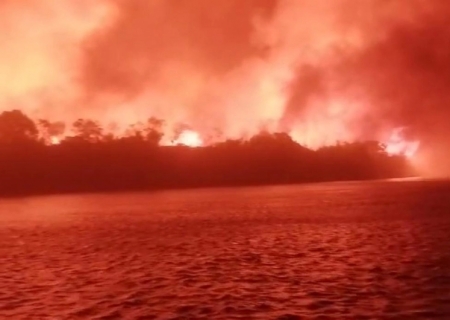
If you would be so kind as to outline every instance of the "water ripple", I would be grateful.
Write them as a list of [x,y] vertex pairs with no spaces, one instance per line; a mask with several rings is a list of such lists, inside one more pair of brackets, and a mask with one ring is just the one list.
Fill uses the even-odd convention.
[[[26,205],[20,201],[1,203],[0,252],[0,319],[273,319],[281,320],[316,319],[450,319],[450,311],[450,202],[442,197],[450,188],[447,184],[414,183],[402,184],[392,182],[365,184],[328,184],[308,187],[292,187],[186,191],[157,194],[71,196],[28,199]],[[9,215],[7,209],[22,208],[13,215]],[[129,210],[122,204],[127,202],[136,204]],[[35,208],[47,208],[38,214]],[[72,210],[63,205],[69,201]]]

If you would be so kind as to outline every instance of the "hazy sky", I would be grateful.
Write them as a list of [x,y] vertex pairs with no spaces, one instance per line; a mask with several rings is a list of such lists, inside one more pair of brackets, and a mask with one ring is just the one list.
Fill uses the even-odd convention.
[[221,132],[228,137],[241,137],[262,129],[288,131],[298,140],[311,146],[317,146],[339,140],[370,139],[387,139],[397,128],[403,128],[410,140],[419,139],[424,147],[442,145],[450,132],[449,90],[450,80],[450,2],[443,0],[226,0],[0,0],[0,105],[2,109],[20,108],[31,115],[69,121],[79,117],[93,117],[105,123],[114,122],[125,125],[150,116],[164,118],[170,127],[182,121],[204,135]]

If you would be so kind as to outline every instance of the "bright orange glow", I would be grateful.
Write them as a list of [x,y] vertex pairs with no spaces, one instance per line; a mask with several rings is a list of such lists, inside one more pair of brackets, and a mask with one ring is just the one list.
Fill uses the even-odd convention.
[[190,130],[185,130],[187,131],[182,132],[179,137],[175,140],[173,144],[176,145],[182,145],[190,147],[200,147],[203,145],[203,141],[198,133],[194,131]]
[[394,130],[394,131],[386,143],[385,142],[386,148],[386,152],[391,155],[399,155],[411,158],[416,154],[420,146],[420,141],[415,140],[415,141],[408,140],[404,138],[403,132],[404,128],[398,128]]
[[[434,25],[432,20],[446,21],[448,4],[422,0],[390,1],[369,0],[365,1],[340,0],[328,1],[306,0],[228,0],[216,1],[112,0],[10,0],[0,2],[0,26],[7,31],[0,34],[0,112],[17,108],[32,118],[65,122],[70,133],[70,125],[79,118],[97,120],[102,128],[115,136],[125,135],[128,127],[152,117],[164,120],[162,145],[179,144],[196,147],[229,139],[245,139],[261,131],[289,133],[294,140],[307,147],[315,149],[341,141],[376,140],[385,142],[387,153],[414,157],[421,143],[397,135],[389,136],[393,128],[411,124],[425,146],[427,130],[421,125],[420,116],[433,118],[432,113],[423,108],[409,119],[407,109],[418,100],[437,99],[420,105],[448,105],[439,101],[449,84],[431,85],[441,65],[446,65],[446,48],[440,46],[448,36],[446,23]],[[419,69],[422,62],[413,60],[424,56],[437,60]],[[184,132],[173,142],[180,124],[193,129]],[[45,135],[46,144],[58,144],[63,135],[50,139]],[[436,116],[437,123],[449,117],[442,111],[443,116]],[[446,81],[446,77],[437,77],[437,81]],[[116,131],[107,129],[113,123]],[[431,21],[422,21],[426,15]],[[424,89],[411,91],[410,87]]]
[[50,144],[53,145],[59,145],[61,143],[61,139],[60,138],[56,136],[52,136],[50,139]]

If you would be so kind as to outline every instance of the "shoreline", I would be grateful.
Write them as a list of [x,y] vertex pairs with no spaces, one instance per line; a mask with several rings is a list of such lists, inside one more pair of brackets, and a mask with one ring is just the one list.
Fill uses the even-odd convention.
[[53,196],[80,195],[98,194],[109,195],[127,193],[148,193],[174,191],[183,191],[209,189],[252,188],[263,187],[301,186],[308,185],[340,183],[378,182],[398,182],[421,181],[435,181],[446,180],[440,178],[428,179],[418,176],[412,176],[408,177],[388,178],[347,179],[319,180],[289,182],[255,183],[241,183],[219,184],[201,185],[179,186],[153,187],[139,188],[140,187],[133,188],[89,189],[57,190],[21,192],[0,193],[0,200],[27,198]]

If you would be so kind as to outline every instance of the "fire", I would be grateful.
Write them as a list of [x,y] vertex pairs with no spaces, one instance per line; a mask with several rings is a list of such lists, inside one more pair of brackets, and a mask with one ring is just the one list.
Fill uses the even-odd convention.
[[52,136],[50,139],[50,144],[53,145],[59,145],[61,143],[61,139],[60,138],[56,136]]
[[396,128],[388,140],[385,144],[386,146],[385,151],[390,155],[399,155],[404,156],[408,158],[412,158],[417,152],[420,146],[420,141],[416,140],[409,140],[404,137],[404,128]]
[[200,147],[204,144],[203,141],[198,132],[191,130],[187,130],[183,132],[182,132],[179,137],[175,140],[173,144],[176,145],[182,145],[190,147]]
[[[112,122],[120,129],[105,133],[117,135],[122,129],[151,117],[156,117],[165,121],[162,144],[200,147],[210,143],[220,130],[220,139],[241,139],[255,134],[262,128],[271,132],[281,130],[290,134],[294,140],[307,147],[315,149],[341,141],[354,141],[366,136],[364,118],[374,118],[374,130],[369,138],[384,141],[388,154],[414,157],[421,142],[406,140],[401,129],[381,140],[378,134],[391,115],[368,103],[386,88],[382,82],[372,86],[372,71],[378,76],[378,61],[384,68],[407,52],[387,49],[386,53],[394,53],[393,60],[375,55],[385,42],[389,45],[389,28],[398,23],[386,23],[386,19],[395,18],[400,7],[385,4],[380,11],[376,1],[354,1],[349,9],[349,1],[278,1],[276,6],[261,4],[273,1],[221,1],[219,5],[206,1],[184,1],[182,5],[169,1],[123,1],[101,0],[19,1],[0,1],[0,20],[8,32],[0,34],[0,111],[10,109],[11,105],[18,105],[25,113],[50,120],[61,120],[68,125],[78,119],[94,119],[105,129]],[[46,144],[57,145],[66,137],[50,131],[43,138]],[[175,134],[171,129],[181,123],[192,129]],[[411,9],[407,21],[415,19],[415,10]],[[347,13],[358,11],[358,17],[347,18]],[[233,13],[238,7],[242,14],[234,18]],[[410,0],[421,8],[422,0]],[[400,14],[399,23],[403,23],[404,16]],[[175,12],[163,19],[166,12]],[[406,64],[399,63],[399,71]]]

